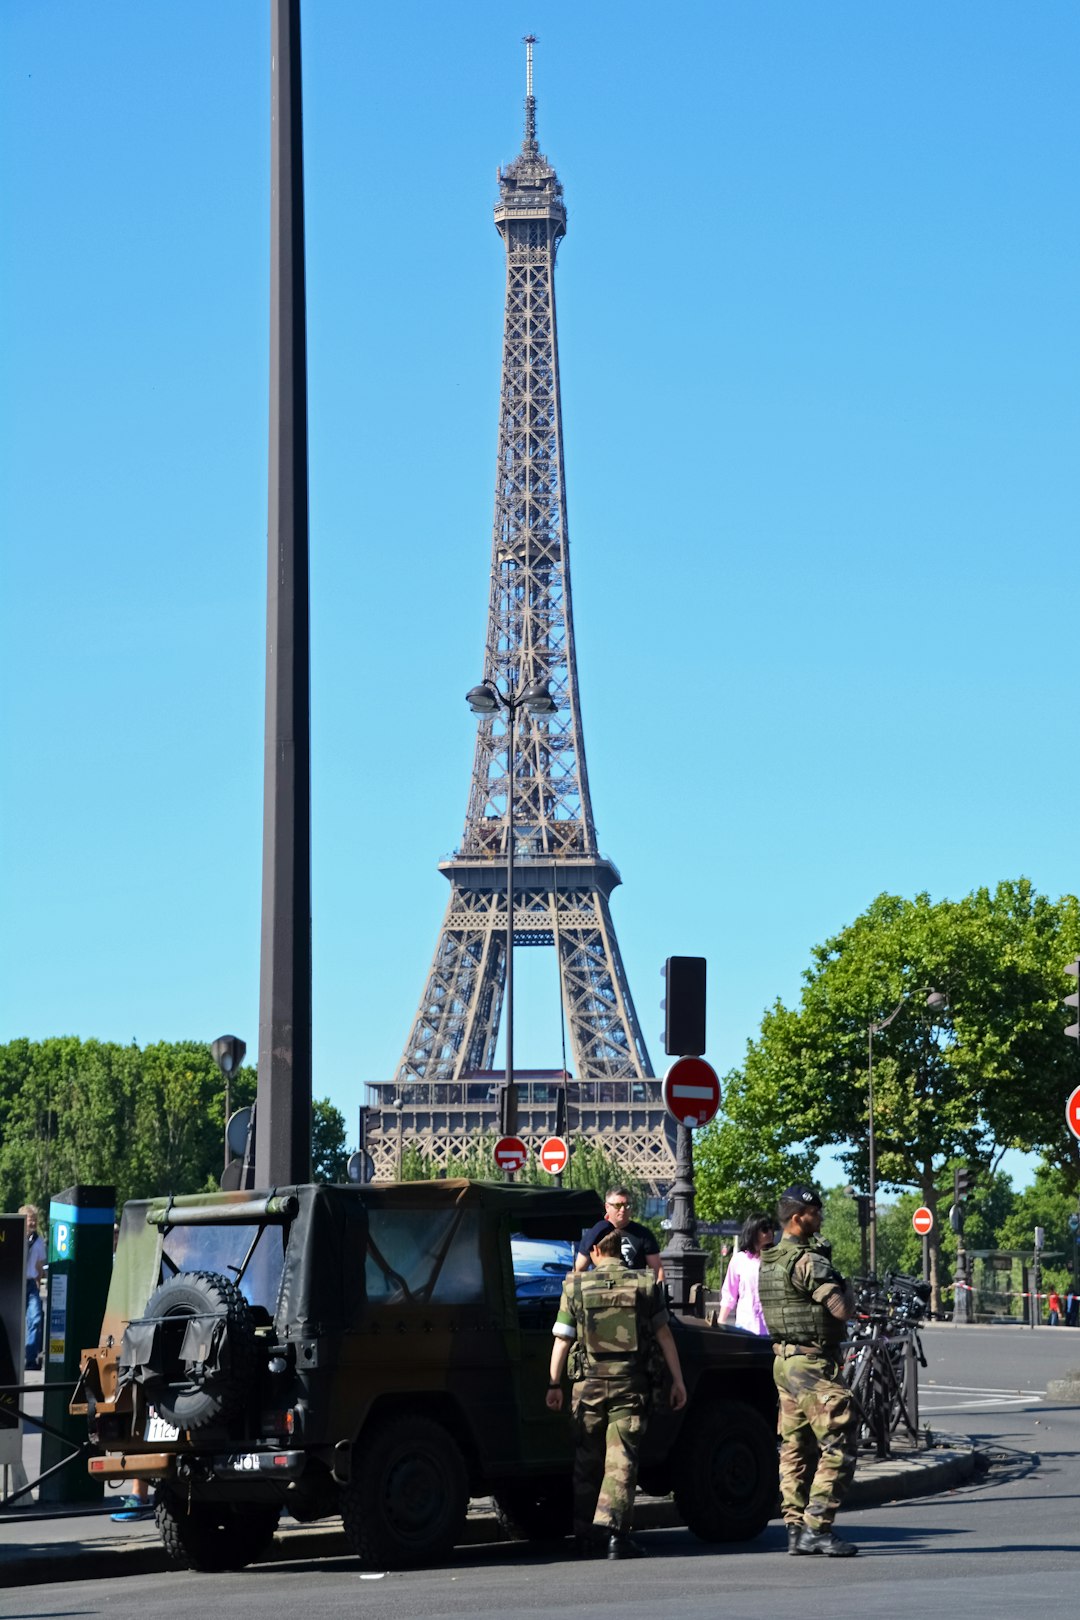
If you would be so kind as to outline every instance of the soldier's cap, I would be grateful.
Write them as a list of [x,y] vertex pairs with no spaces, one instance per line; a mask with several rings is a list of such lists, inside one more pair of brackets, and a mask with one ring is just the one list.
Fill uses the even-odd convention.
[[789,1187],[781,1196],[781,1202],[787,1202],[801,1204],[810,1207],[822,1208],[822,1200],[820,1194],[813,1188],[806,1185],[800,1184]]

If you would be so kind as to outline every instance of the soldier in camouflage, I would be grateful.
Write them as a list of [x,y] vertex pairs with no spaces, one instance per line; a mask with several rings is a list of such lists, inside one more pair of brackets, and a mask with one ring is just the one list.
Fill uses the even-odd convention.
[[780,1472],[782,1511],[788,1530],[788,1553],[854,1556],[858,1548],[832,1533],[833,1519],[854,1473],[856,1457],[856,1415],[851,1396],[840,1377],[841,1346],[854,1305],[852,1288],[834,1268],[827,1249],[814,1241],[823,1221],[820,1195],[812,1188],[797,1185],[784,1192],[777,1209],[783,1235],[780,1243],[762,1253],[758,1289],[766,1324],[774,1342],[774,1376],[779,1396]]
[[636,1557],[644,1551],[630,1535],[640,1447],[651,1401],[650,1355],[657,1346],[671,1378],[671,1406],[678,1411],[686,1404],[686,1390],[663,1296],[651,1271],[629,1272],[622,1263],[620,1231],[614,1229],[599,1239],[591,1253],[594,1271],[572,1274],[565,1279],[556,1324],[549,1372],[548,1407],[558,1412],[563,1406],[562,1376],[572,1352],[572,1416],[574,1439],[574,1526],[579,1554],[606,1552],[609,1559]]

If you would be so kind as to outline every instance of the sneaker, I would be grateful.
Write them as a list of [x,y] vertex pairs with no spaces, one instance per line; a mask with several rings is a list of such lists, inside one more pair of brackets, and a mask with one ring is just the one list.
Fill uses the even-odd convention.
[[152,1502],[149,1498],[130,1495],[121,1498],[117,1510],[110,1515],[113,1522],[129,1522],[145,1520],[152,1518],[154,1514],[154,1507]]
[[788,1545],[787,1550],[790,1555],[796,1555],[799,1551],[798,1542],[803,1528],[802,1524],[797,1522],[789,1522],[787,1525],[787,1531]]
[[799,1555],[818,1554],[830,1557],[851,1557],[857,1554],[858,1548],[853,1544],[842,1539],[826,1529],[813,1529],[805,1525],[798,1537],[795,1550]]

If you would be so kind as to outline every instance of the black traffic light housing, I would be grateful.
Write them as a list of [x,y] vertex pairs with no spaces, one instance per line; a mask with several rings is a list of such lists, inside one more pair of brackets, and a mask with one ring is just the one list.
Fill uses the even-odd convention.
[[977,1177],[977,1172],[969,1166],[963,1165],[954,1168],[954,1203],[959,1203],[968,1197],[975,1184]]
[[664,1010],[665,1015],[664,1050],[670,1056],[702,1056],[706,1047],[706,958],[673,956],[666,959],[664,970],[665,987]]
[[1065,965],[1064,972],[1076,979],[1078,984],[1077,991],[1068,995],[1064,999],[1065,1006],[1076,1013],[1078,1019],[1066,1027],[1064,1032],[1067,1037],[1080,1041],[1080,958]]

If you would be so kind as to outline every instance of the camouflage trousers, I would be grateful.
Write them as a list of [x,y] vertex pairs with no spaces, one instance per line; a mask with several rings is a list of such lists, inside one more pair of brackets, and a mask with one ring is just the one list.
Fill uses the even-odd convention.
[[613,1531],[628,1532],[631,1527],[640,1449],[651,1401],[647,1390],[620,1380],[587,1379],[575,1382],[572,1389],[572,1424],[575,1449],[573,1479],[575,1534],[587,1535],[594,1524]]
[[848,1389],[840,1380],[838,1361],[825,1353],[817,1355],[776,1355],[774,1377],[779,1396],[780,1476],[782,1515],[787,1524],[805,1523],[810,1528],[829,1529],[855,1471],[857,1432],[856,1412]]

